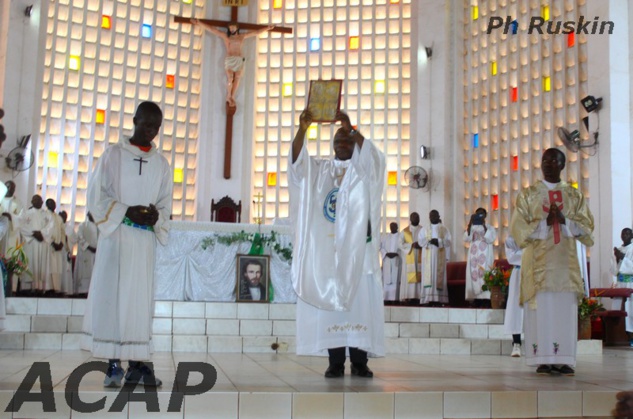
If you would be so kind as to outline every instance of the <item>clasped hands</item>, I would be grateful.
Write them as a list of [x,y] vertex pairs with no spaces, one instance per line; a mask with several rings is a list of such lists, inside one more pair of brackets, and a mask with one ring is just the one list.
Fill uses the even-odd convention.
[[555,224],[556,223],[561,224],[565,224],[565,217],[559,207],[554,203],[550,204],[550,209],[546,220],[547,224],[547,226],[551,226]]
[[159,213],[156,207],[152,203],[148,206],[139,205],[127,207],[126,216],[133,222],[140,225],[154,226],[158,220],[159,216]]

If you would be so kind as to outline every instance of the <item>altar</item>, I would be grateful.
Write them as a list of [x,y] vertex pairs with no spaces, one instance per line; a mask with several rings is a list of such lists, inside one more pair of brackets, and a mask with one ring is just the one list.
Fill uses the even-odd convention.
[[[158,245],[156,255],[155,280],[155,300],[180,301],[202,301],[235,302],[236,274],[236,254],[248,254],[252,242],[237,242],[226,244],[217,241],[219,237],[241,232],[267,234],[276,233],[277,239],[283,246],[290,246],[293,234],[290,225],[264,225],[206,222],[192,222],[172,221],[167,246]],[[273,286],[274,298],[270,303],[296,303],[296,295],[293,289],[290,276],[291,262],[267,246],[263,253],[270,256],[270,278]],[[211,245],[203,250],[203,242],[205,238],[210,238]]]

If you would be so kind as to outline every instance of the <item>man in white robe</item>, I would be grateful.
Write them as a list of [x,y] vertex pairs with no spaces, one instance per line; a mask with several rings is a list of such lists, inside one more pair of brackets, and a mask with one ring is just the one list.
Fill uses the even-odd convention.
[[586,246],[593,246],[592,234],[594,226],[593,216],[582,193],[561,180],[560,174],[565,166],[565,154],[558,149],[550,148],[543,153],[541,165],[544,180],[524,190],[518,195],[511,223],[511,235],[523,250],[521,265],[521,289],[520,300],[524,308],[524,326],[527,366],[538,366],[536,372],[543,375],[555,372],[567,375],[575,375],[577,339],[577,303],[585,294],[583,280],[580,273],[576,243],[576,239]]
[[484,273],[493,267],[494,263],[494,252],[493,245],[496,238],[496,231],[494,227],[486,225],[486,221],[487,211],[483,208],[478,208],[475,213],[471,217],[466,231],[464,234],[464,241],[470,244],[467,257],[465,300],[470,302],[476,307],[490,307],[490,291],[482,291]]
[[310,157],[304,144],[306,131],[312,122],[312,113],[306,109],[300,116],[300,125],[293,142],[289,165],[289,187],[296,234],[292,264],[292,280],[297,296],[297,355],[329,354],[329,366],[325,374],[327,378],[343,377],[347,347],[350,357],[352,374],[363,377],[372,377],[373,373],[367,366],[367,356],[384,356],[384,311],[380,267],[378,258],[381,202],[385,173],[384,154],[354,129],[346,113],[338,112],[336,118],[342,125],[336,132],[333,143],[335,159],[322,159]]
[[25,254],[28,259],[28,267],[31,275],[26,274],[21,276],[20,280],[21,284],[21,288],[31,282],[30,289],[37,294],[43,294],[45,289],[48,259],[48,251],[49,243],[46,242],[42,232],[53,222],[50,211],[43,208],[43,201],[41,195],[34,195],[31,201],[32,207],[25,211],[23,215],[19,218],[19,224],[20,232],[25,241],[24,250]]
[[65,228],[62,218],[55,212],[56,204],[54,200],[49,198],[45,204],[50,213],[51,221],[44,230],[43,233],[45,240],[49,245],[47,248],[47,261],[45,287],[46,292],[50,294],[61,293],[61,288],[62,276],[64,269],[64,260],[66,257],[66,252],[64,252],[65,234]]
[[[5,218],[9,229],[0,242],[0,251],[6,255],[10,249],[16,248],[22,241],[18,225],[19,218],[24,210],[24,206],[14,195],[16,186],[14,182],[10,180],[3,185],[2,190],[6,190],[6,195],[0,202],[0,212],[3,218]],[[18,277],[14,275],[11,285],[11,293],[13,293],[17,290],[18,282]]]
[[[622,245],[618,247],[614,247],[614,252],[611,264],[611,272],[613,276],[613,287],[624,288],[633,288],[633,231],[629,228],[624,228],[621,232]],[[630,341],[630,345],[633,346],[633,303],[632,298],[627,298],[625,305],[627,316],[625,320],[625,327]],[[616,300],[615,304],[619,306],[620,302]]]
[[99,229],[99,236],[95,263],[83,323],[82,349],[90,350],[95,358],[109,358],[109,367],[104,382],[105,387],[119,387],[123,378],[123,370],[120,365],[121,359],[128,359],[130,365],[125,376],[125,384],[152,386],[159,386],[163,383],[155,377],[151,364],[142,362],[150,358],[152,318],[154,311],[154,276],[156,241],[165,244],[167,240],[172,198],[172,171],[167,161],[152,142],[158,133],[162,122],[162,112],[154,102],[143,102],[138,106],[133,120],[135,129],[132,138],[122,138],[119,143],[106,149],[98,161],[88,183],[87,205]]
[[[6,312],[5,299],[5,287],[0,286],[0,331],[5,329]],[[5,217],[0,217],[0,242],[7,235],[9,234],[11,226],[10,223],[9,218]],[[0,198],[4,197],[7,192],[7,188],[5,184],[0,183]],[[2,143],[2,140],[0,140],[0,147]]]
[[512,237],[508,236],[505,243],[505,252],[508,263],[513,266],[509,282],[509,287],[504,320],[504,333],[512,335],[513,343],[511,357],[521,357],[521,336],[523,332],[523,307],[521,306],[519,298],[520,294],[520,270],[522,254],[521,250]]
[[75,293],[82,295],[87,295],[89,288],[96,255],[98,239],[98,229],[90,212],[87,212],[87,218],[78,226],[77,236],[78,248],[75,263],[74,281],[75,285]]
[[439,212],[436,210],[432,210],[429,215],[430,221],[430,226],[422,228],[417,238],[419,246],[422,248],[421,267],[422,295],[419,304],[440,305],[448,303],[448,294],[446,270],[447,261],[450,257],[451,237],[450,231],[442,224]]
[[3,246],[1,250],[5,255],[8,248],[15,248],[21,241],[19,231],[14,224],[14,218],[18,218],[24,210],[24,205],[20,202],[18,198],[14,196],[16,186],[13,181],[9,180],[5,184],[7,191],[5,198],[3,198],[0,204],[0,213],[4,216],[8,218],[9,224],[9,230],[2,242]]
[[418,305],[421,297],[421,273],[420,269],[421,257],[421,249],[417,240],[419,232],[422,228],[420,224],[420,215],[416,212],[412,212],[409,218],[411,224],[402,230],[405,242],[410,245],[410,249],[405,257],[404,268],[404,277],[402,280],[400,291],[400,300],[406,302],[407,305]]
[[64,241],[62,266],[63,268],[62,276],[61,293],[68,296],[74,294],[74,287],[72,263],[72,257],[73,248],[77,241],[76,234],[72,225],[72,223],[67,223],[68,215],[66,211],[60,211],[58,215],[60,216],[64,224]]
[[403,255],[406,255],[410,249],[410,245],[405,244],[403,233],[398,232],[398,224],[393,221],[390,225],[390,233],[383,233],[381,236],[381,243],[380,248],[382,264],[383,296],[385,303],[389,302],[395,304],[398,300],[400,284],[402,275]]

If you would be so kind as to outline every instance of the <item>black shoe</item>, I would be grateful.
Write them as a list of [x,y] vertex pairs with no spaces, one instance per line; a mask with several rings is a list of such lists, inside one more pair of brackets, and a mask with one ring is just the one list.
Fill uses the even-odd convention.
[[153,371],[145,364],[141,362],[131,362],[125,375],[125,385],[142,385],[148,387],[159,387],[162,385],[162,381],[156,377]]
[[575,372],[573,368],[567,365],[563,365],[560,367],[553,367],[552,370],[566,376],[574,376]]
[[334,365],[330,364],[327,369],[324,375],[327,378],[338,378],[343,377],[344,373],[344,365],[338,364]]
[[373,376],[373,372],[368,368],[366,364],[352,364],[351,369],[351,374],[357,376],[361,377],[372,378]]
[[545,364],[541,365],[537,368],[536,373],[540,375],[549,375],[552,371],[552,369],[550,365],[546,365]]

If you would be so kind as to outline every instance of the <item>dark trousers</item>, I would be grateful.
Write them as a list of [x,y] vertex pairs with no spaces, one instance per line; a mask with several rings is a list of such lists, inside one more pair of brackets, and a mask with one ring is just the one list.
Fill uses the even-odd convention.
[[[328,349],[329,357],[329,361],[330,365],[344,365],[346,357],[346,347],[340,347]],[[368,361],[367,352],[354,347],[349,347],[350,358],[351,364],[359,364],[366,365]]]

